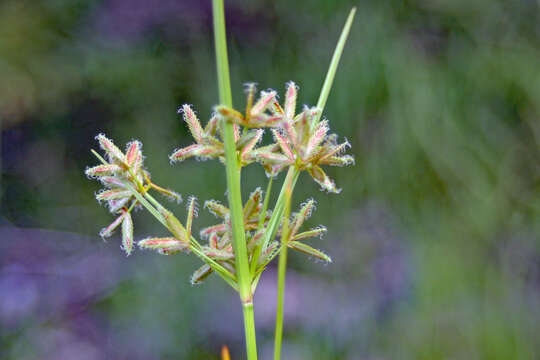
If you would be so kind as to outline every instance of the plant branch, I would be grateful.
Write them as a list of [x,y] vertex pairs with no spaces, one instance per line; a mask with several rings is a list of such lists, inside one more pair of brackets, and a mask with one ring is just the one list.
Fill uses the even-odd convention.
[[[257,354],[251,286],[251,275],[249,267],[243,217],[243,208],[241,196],[240,177],[240,169],[236,147],[233,124],[225,118],[222,125],[223,136],[225,151],[227,183],[233,240],[233,247],[235,254],[239,293],[242,303],[243,311],[247,354],[249,360],[257,360]],[[232,101],[226,39],[224,7],[223,0],[213,0],[213,18],[219,97],[221,104],[232,107]]]
[[274,355],[274,360],[280,360],[281,348],[283,332],[283,311],[284,303],[285,281],[287,257],[287,251],[288,249],[287,244],[289,236],[289,223],[290,211],[293,187],[292,181],[292,177],[288,178],[289,181],[285,183],[285,200],[284,209],[280,251],[278,267],[278,282],[277,287],[278,291],[277,298],[276,321],[275,330]]
[[[278,293],[275,336],[274,359],[279,360],[281,352],[283,321],[283,309],[284,293],[287,253],[287,244],[283,240],[287,237],[290,206],[290,197],[288,198],[289,208],[284,217],[284,226],[282,232],[282,237],[281,248],[279,253],[278,274]],[[319,113],[312,122],[311,129],[314,129],[318,123],[322,114],[332,86],[339,63],[356,11],[356,7],[352,7],[335,49],[318,99],[317,106]],[[289,167],[287,178],[294,173],[293,180],[290,185],[286,178],[275,206],[273,215],[269,223],[270,231],[264,243],[266,247],[269,244],[275,235],[282,214],[284,201],[282,196],[290,191],[291,195],[298,178],[299,171],[293,166]],[[285,200],[285,208],[287,203]],[[287,229],[284,228],[287,224]]]
[[288,183],[291,183],[291,191],[293,190],[298,179],[300,172],[295,166],[290,166],[279,195],[275,205],[270,219],[268,225],[267,229],[263,243],[263,252],[275,237],[280,222],[282,217],[285,200],[285,194]]

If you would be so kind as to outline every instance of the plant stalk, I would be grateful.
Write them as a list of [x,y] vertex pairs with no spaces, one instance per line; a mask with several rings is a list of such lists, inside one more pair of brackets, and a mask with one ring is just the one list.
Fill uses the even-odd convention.
[[293,187],[294,172],[290,172],[291,176],[287,176],[285,184],[283,221],[278,268],[278,282],[277,287],[278,291],[277,298],[276,321],[275,330],[274,357],[274,360],[280,360],[281,348],[283,332],[283,310],[284,304],[285,282],[287,255],[288,248],[287,244],[289,236],[289,222],[291,202]]
[[[251,273],[249,267],[243,219],[243,208],[241,196],[241,187],[240,182],[241,174],[236,147],[233,124],[225,119],[222,124],[225,152],[228,196],[233,238],[233,248],[235,253],[238,289],[243,309],[246,345],[248,360],[256,360],[257,356],[255,328],[251,285]],[[219,98],[221,104],[232,107],[232,101],[226,39],[224,7],[224,0],[213,0],[213,18]]]
[[[278,292],[276,322],[274,352],[274,360],[280,360],[283,327],[283,310],[285,279],[287,255],[287,244],[282,242],[288,238],[284,236],[288,231],[290,207],[290,195],[285,202],[285,211],[283,223],[281,251],[279,255],[278,270]],[[335,49],[321,90],[317,104],[317,108],[319,108],[319,114],[314,120],[311,125],[311,129],[315,128],[319,121],[327,101],[335,76],[344,47],[347,40],[356,11],[356,7],[353,7],[350,12],[346,21]],[[283,200],[281,196],[293,191],[299,172],[294,166],[290,166],[287,176],[294,173],[291,183],[285,181],[282,188],[274,210],[277,220],[281,218]],[[272,217],[269,224],[270,232],[268,239],[265,239],[265,244],[269,244],[275,235],[279,221],[272,223],[273,217]]]

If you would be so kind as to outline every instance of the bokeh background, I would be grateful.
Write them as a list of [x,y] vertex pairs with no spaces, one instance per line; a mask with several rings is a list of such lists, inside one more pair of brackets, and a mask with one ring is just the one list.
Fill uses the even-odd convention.
[[[343,192],[338,196],[322,193],[307,175],[300,178],[294,204],[313,196],[320,205],[308,225],[326,224],[329,234],[312,244],[328,252],[335,261],[328,266],[296,254],[290,256],[286,298],[284,359],[540,359],[540,4],[533,0],[433,0],[343,1],[226,1],[230,60],[235,104],[243,104],[243,83],[256,81],[261,89],[273,87],[282,93],[286,82],[294,79],[300,86],[299,103],[315,104],[335,43],[350,7],[359,8],[325,112],[333,130],[350,139],[357,166],[329,170]],[[189,285],[190,274],[199,264],[193,256],[163,257],[139,250],[126,259],[117,236],[105,243],[96,235],[112,218],[92,197],[100,186],[83,175],[84,167],[97,163],[88,150],[95,146],[94,135],[103,131],[121,145],[134,138],[142,140],[152,178],[187,195],[224,200],[225,184],[223,169],[219,163],[190,161],[171,167],[166,156],[177,146],[191,142],[176,110],[182,103],[193,103],[202,119],[207,119],[217,98],[210,1],[148,0],[5,0],[0,3],[1,212],[0,217],[0,359],[217,359],[221,345],[229,345],[234,360],[244,358],[242,319],[236,295],[216,277],[197,287]],[[254,299],[261,359],[271,359],[276,275],[272,268],[264,276]],[[157,221],[141,211],[135,217],[136,238],[164,234]],[[267,181],[260,167],[249,167],[244,176],[245,194]],[[209,225],[214,218],[201,209],[197,226]],[[184,205],[171,205],[183,217]]]

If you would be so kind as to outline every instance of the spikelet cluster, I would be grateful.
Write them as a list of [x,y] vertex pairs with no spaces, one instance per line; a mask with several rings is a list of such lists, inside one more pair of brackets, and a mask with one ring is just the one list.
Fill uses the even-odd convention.
[[323,165],[336,166],[346,166],[354,163],[354,158],[350,155],[343,154],[350,145],[347,141],[339,144],[337,134],[329,134],[328,120],[318,121],[320,114],[320,109],[313,107],[304,106],[303,111],[296,115],[296,107],[298,87],[291,81],[287,86],[283,107],[276,101],[272,108],[274,113],[281,116],[279,126],[272,130],[275,143],[274,151],[260,154],[259,159],[265,166],[273,166],[274,171],[290,166],[295,166],[300,170],[304,170],[326,191],[336,193],[340,192],[333,181],[322,168]]
[[[216,200],[209,200],[205,202],[204,207],[221,221],[214,225],[204,228],[200,232],[200,238],[207,240],[207,245],[202,247],[202,251],[209,257],[213,259],[235,274],[234,266],[235,258],[232,242],[232,228],[230,218],[230,209]],[[250,260],[256,247],[261,244],[267,223],[270,217],[270,213],[266,211],[263,212],[262,201],[263,193],[261,189],[257,187],[250,195],[243,208],[243,214],[244,226],[246,233],[246,240]],[[201,282],[212,270],[207,268],[207,272],[201,271],[207,267],[201,267],[192,275],[192,283],[197,284]],[[267,254],[262,254],[261,264]],[[276,248],[277,242],[272,245],[272,250]]]
[[323,226],[319,226],[309,230],[301,232],[298,232],[306,219],[310,217],[315,208],[315,201],[312,198],[303,204],[297,213],[292,216],[290,231],[287,240],[287,246],[295,250],[309,255],[324,261],[328,262],[332,261],[330,257],[320,250],[314,248],[304,243],[304,240],[315,237],[320,237],[328,230]]
[[[274,176],[282,170],[292,165],[306,172],[326,191],[336,193],[340,192],[335,183],[323,170],[322,166],[344,166],[354,164],[354,156],[343,154],[350,145],[348,141],[339,143],[337,134],[330,134],[327,119],[319,122],[320,110],[314,107],[304,106],[302,112],[296,114],[296,108],[298,87],[292,82],[288,82],[283,106],[279,104],[275,90],[262,91],[258,100],[254,102],[256,89],[252,83],[247,86],[246,110],[244,114],[239,111],[220,104],[204,129],[190,105],[184,105],[181,111],[195,142],[189,146],[175,150],[169,158],[174,162],[181,161],[191,157],[203,159],[218,158],[224,160],[224,146],[219,137],[220,120],[231,121],[235,127],[235,139],[240,164],[244,166],[254,162],[262,164],[268,176]],[[261,140],[264,132],[264,128],[270,128],[274,142],[264,146],[255,147]],[[246,131],[240,132],[239,127],[244,127]]]
[[[141,206],[135,197],[135,193],[144,194],[153,184],[150,180],[150,174],[143,166],[142,144],[136,140],[128,143],[124,153],[112,141],[103,134],[99,134],[95,137],[105,154],[105,158],[100,158],[103,164],[87,168],[85,172],[88,177],[96,179],[105,187],[96,194],[97,202],[105,202],[110,212],[116,216],[115,220],[100,231],[100,236],[105,239],[111,236],[119,226],[122,230],[122,248],[128,256],[132,253],[133,245],[133,223],[131,215],[131,211]],[[177,200],[181,199],[180,195],[170,190],[161,189],[165,195],[172,197]]]
[[[183,105],[179,112],[187,125],[194,141],[191,145],[175,150],[170,156],[171,162],[180,162],[189,158],[206,159],[218,159],[224,162],[225,150],[221,132],[223,123],[227,121],[233,124],[238,163],[243,166],[255,163],[261,164],[268,176],[275,176],[286,168],[294,167],[299,171],[305,171],[326,191],[336,193],[340,191],[323,169],[324,166],[343,166],[353,164],[355,159],[350,155],[344,154],[350,145],[347,141],[339,143],[337,134],[330,134],[327,120],[319,121],[320,109],[304,106],[300,113],[296,113],[298,87],[292,82],[287,84],[283,104],[279,103],[276,90],[261,91],[257,99],[255,84],[246,85],[247,98],[245,112],[221,105],[217,106],[211,118],[204,127],[190,105]],[[100,181],[105,187],[95,195],[98,201],[106,203],[109,210],[116,217],[113,222],[99,232],[103,238],[110,237],[119,226],[122,231],[122,248],[129,256],[133,248],[133,223],[130,212],[142,206],[153,208],[172,236],[146,238],[138,242],[139,248],[153,250],[165,256],[182,252],[194,252],[206,263],[192,274],[192,283],[197,284],[201,282],[216,269],[235,275],[235,258],[229,209],[218,201],[212,200],[205,202],[204,207],[221,220],[216,224],[201,230],[199,236],[208,243],[202,246],[193,236],[193,222],[198,213],[197,199],[191,196],[187,202],[187,218],[182,224],[172,213],[161,206],[144,204],[150,198],[148,192],[154,190],[179,202],[181,198],[179,194],[156,185],[143,165],[142,144],[136,140],[128,143],[123,153],[106,135],[101,134],[96,137],[106,158],[96,155],[103,163],[87,169],[85,174]],[[254,271],[262,271],[279,251],[280,242],[265,236],[272,212],[263,207],[263,191],[258,187],[251,194],[244,205],[243,214],[248,259]],[[314,200],[307,200],[290,220],[290,228],[283,243],[290,248],[328,262],[332,261],[329,256],[305,243],[307,239],[323,235],[327,228],[321,226],[305,231],[299,231],[314,209]],[[261,145],[265,129],[271,133],[271,143]],[[278,237],[285,236],[281,232],[283,218],[273,228]]]

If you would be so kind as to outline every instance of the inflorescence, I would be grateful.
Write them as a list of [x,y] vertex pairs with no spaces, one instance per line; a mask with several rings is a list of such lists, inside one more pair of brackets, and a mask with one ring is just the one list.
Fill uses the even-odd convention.
[[[323,171],[323,166],[342,166],[354,164],[354,158],[344,153],[350,145],[347,141],[339,143],[337,134],[329,134],[328,120],[319,121],[320,109],[304,106],[302,111],[296,115],[297,86],[292,82],[287,84],[284,105],[279,105],[276,90],[261,91],[259,98],[255,101],[256,88],[253,84],[247,85],[246,111],[242,112],[223,105],[216,106],[215,111],[204,128],[191,106],[185,104],[180,110],[194,140],[193,144],[176,150],[169,156],[172,163],[180,162],[192,157],[199,159],[218,159],[224,163],[224,144],[220,135],[223,121],[233,122],[238,164],[242,167],[254,163],[261,164],[268,176],[275,177],[284,169],[293,167],[298,171],[305,171],[327,192],[340,193],[333,180]],[[177,193],[153,183],[149,172],[143,166],[142,144],[138,141],[129,142],[124,153],[105,135],[101,134],[96,137],[105,154],[105,158],[94,152],[102,164],[87,169],[85,174],[100,181],[106,187],[96,194],[96,199],[107,204],[109,211],[116,216],[115,220],[99,233],[104,238],[110,237],[116,228],[122,227],[122,247],[128,256],[133,250],[133,222],[131,216],[131,211],[144,207],[163,223],[172,236],[147,238],[138,242],[139,248],[155,250],[161,254],[169,255],[181,252],[193,252],[205,262],[192,276],[192,283],[199,283],[211,273],[217,270],[233,287],[236,280],[231,224],[228,207],[215,200],[206,201],[204,206],[219,219],[219,223],[201,230],[199,238],[207,241],[207,245],[202,245],[194,238],[191,228],[198,211],[196,197],[190,197],[187,202],[187,216],[185,225],[150,195],[150,191],[155,191],[180,203],[181,197]],[[329,262],[331,257],[305,243],[305,239],[320,236],[327,231],[323,225],[301,233],[300,229],[314,209],[314,200],[309,200],[302,205],[298,212],[292,215],[286,241],[265,241],[272,212],[263,201],[263,190],[256,188],[242,207],[248,257],[257,276],[279,252],[280,243],[290,248]],[[260,145],[266,128],[271,132],[273,141],[269,144]],[[282,236],[280,226],[275,235]]]

